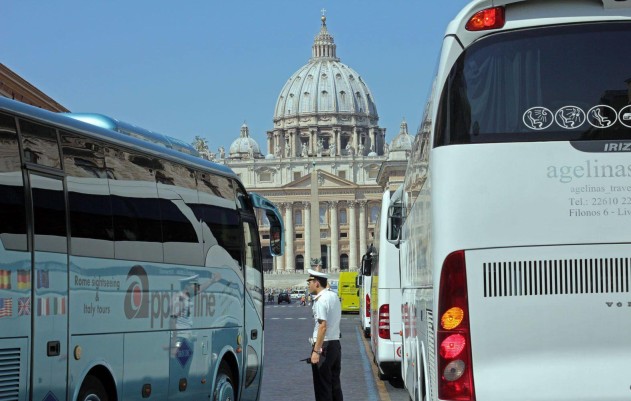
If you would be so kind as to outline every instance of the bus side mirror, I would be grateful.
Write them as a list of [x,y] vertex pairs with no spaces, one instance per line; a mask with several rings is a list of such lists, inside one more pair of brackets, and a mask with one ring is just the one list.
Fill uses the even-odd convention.
[[282,255],[282,244],[280,228],[279,227],[275,227],[270,229],[270,243],[271,251],[272,255],[276,256],[278,255]]
[[283,232],[282,223],[276,214],[271,211],[266,211],[266,216],[269,222],[270,244],[270,253],[274,256],[278,256],[284,254],[283,237]]
[[367,254],[363,255],[361,265],[361,275],[364,276],[369,276],[371,275],[372,263],[372,258]]
[[403,212],[403,208],[401,204],[397,203],[398,204],[391,205],[388,209],[388,215],[386,229],[386,237],[387,241],[393,244],[398,248],[400,243],[401,235],[401,230],[404,219]]

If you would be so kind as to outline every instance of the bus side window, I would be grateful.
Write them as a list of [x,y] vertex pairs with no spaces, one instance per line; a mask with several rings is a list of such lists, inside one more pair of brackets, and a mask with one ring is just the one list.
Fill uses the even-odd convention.
[[232,182],[226,178],[205,172],[199,173],[200,181],[198,187],[199,203],[195,206],[194,211],[198,219],[202,221],[202,233],[204,241],[204,258],[206,266],[233,266],[238,265],[238,269],[242,271],[241,250],[241,232],[239,215],[236,209],[235,196]]
[[199,181],[198,188],[199,191],[210,194],[223,199],[230,200],[234,203],[235,201],[235,195],[232,181],[224,177],[219,176],[206,172],[198,172],[197,175]]
[[20,164],[20,157],[16,127],[15,118],[4,114],[0,114],[0,211],[0,239],[5,249],[20,250],[27,250],[25,200],[23,182]]
[[157,170],[163,169],[159,159],[147,155],[108,146],[105,151],[106,163],[114,178],[107,178],[110,188],[114,225],[115,253],[116,259],[141,260],[147,262],[163,262],[163,255],[161,219],[155,174]]
[[31,122],[23,119],[19,119],[20,132],[22,136],[22,141],[24,156],[24,161],[49,167],[60,169],[61,167],[60,152],[57,137],[57,132],[54,128]]
[[236,197],[237,201],[237,205],[239,209],[251,212],[253,211],[253,206],[248,195],[246,193],[244,189],[237,183],[233,181],[233,185],[235,189]]
[[192,209],[200,202],[197,190],[196,172],[178,164],[163,160],[163,170],[156,171],[156,176],[160,206],[163,241],[164,262],[199,266],[204,264],[202,248],[202,224]]
[[79,256],[88,256],[106,258],[114,258],[114,234],[111,202],[107,180],[107,173],[103,145],[93,140],[71,133],[61,132],[61,140],[64,169],[67,175],[71,241],[71,254]]
[[260,251],[261,249],[257,232],[256,226],[252,223],[248,223],[244,222],[243,224],[245,247],[245,263],[246,267],[255,269],[261,273],[261,263],[260,265],[261,258]]

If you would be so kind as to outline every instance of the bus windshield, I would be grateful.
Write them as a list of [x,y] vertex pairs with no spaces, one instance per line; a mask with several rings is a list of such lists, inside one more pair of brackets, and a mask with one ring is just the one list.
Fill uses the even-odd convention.
[[553,141],[608,140],[631,139],[631,55],[626,44],[631,43],[631,22],[608,23],[597,23],[561,25],[493,34],[479,40],[463,52],[448,75],[439,105],[434,146],[473,143]]

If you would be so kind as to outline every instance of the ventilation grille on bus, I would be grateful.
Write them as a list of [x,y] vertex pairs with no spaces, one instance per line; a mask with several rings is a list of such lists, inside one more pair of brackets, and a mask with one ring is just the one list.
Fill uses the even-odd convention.
[[629,283],[631,263],[631,258],[605,258],[603,259],[572,259],[487,263],[483,263],[484,285],[484,297],[581,294],[629,292]]
[[[435,342],[434,326],[433,317],[433,311],[428,309],[426,312],[428,331],[428,345],[429,361],[436,361]],[[432,383],[436,383],[436,368],[434,363],[429,363],[429,376]],[[433,387],[431,384],[429,387],[429,398],[434,400],[433,391]],[[415,328],[412,330],[416,330]],[[421,385],[419,382],[419,386]]]
[[19,397],[20,358],[20,348],[8,348],[6,349],[0,349],[0,401],[18,401]]

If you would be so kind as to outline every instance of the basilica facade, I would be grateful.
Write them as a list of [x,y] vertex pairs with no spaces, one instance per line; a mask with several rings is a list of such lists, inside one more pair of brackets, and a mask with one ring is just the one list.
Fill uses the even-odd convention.
[[[341,62],[337,55],[333,36],[329,32],[323,15],[320,31],[315,37],[309,62],[291,75],[281,90],[277,99],[273,118],[273,128],[267,132],[267,142],[264,150],[250,135],[248,127],[245,123],[227,152],[222,148],[210,157],[227,165],[238,174],[248,191],[257,192],[278,205],[283,215],[285,231],[285,254],[281,257],[264,257],[266,271],[281,272],[301,271],[318,264],[326,271],[334,272],[359,269],[362,255],[373,240],[384,190],[390,190],[401,181],[412,139],[407,130],[407,124],[402,122],[399,133],[389,145],[385,138],[385,128],[380,127],[375,100],[368,86],[359,73]],[[265,228],[265,222],[261,221],[263,244],[270,237]]]

